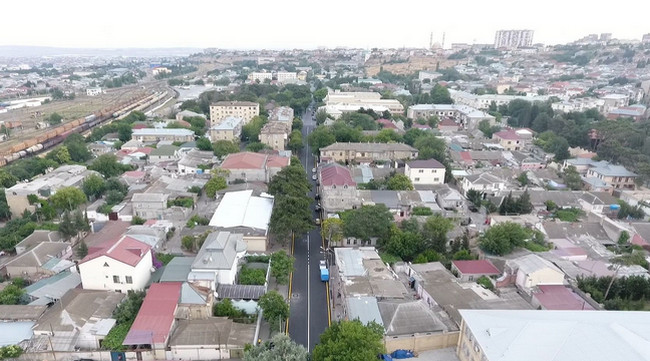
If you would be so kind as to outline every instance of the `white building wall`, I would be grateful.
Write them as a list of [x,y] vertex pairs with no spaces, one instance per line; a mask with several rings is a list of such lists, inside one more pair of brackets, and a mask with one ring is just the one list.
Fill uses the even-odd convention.
[[564,284],[564,275],[553,270],[554,269],[547,268],[545,269],[539,270],[530,274],[526,274],[520,269],[517,273],[516,284],[521,288],[527,290],[539,285],[560,285]]
[[405,173],[409,178],[413,184],[425,184],[429,185],[434,184],[444,184],[445,172],[446,172],[444,168],[440,169],[422,168],[410,168],[407,163],[405,167]]
[[[125,293],[131,290],[143,290],[150,279],[151,275],[152,262],[151,251],[148,251],[137,265],[133,267],[106,256],[99,257],[84,263],[79,264],[80,275],[83,289],[100,290],[108,290],[119,291]],[[132,284],[126,284],[126,276],[132,276]],[[114,283],[113,276],[119,276],[119,283]],[[106,268],[105,264],[109,265]]]

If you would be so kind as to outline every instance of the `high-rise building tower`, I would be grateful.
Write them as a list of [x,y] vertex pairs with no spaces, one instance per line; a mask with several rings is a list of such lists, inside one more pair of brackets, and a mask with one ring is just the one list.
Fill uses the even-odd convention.
[[528,47],[532,45],[534,30],[498,30],[495,35],[494,48],[509,48]]

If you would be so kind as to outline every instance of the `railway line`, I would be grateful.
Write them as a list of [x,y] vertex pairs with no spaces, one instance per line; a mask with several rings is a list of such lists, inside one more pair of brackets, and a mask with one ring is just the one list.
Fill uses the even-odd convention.
[[87,133],[96,126],[108,124],[115,120],[124,118],[133,110],[143,111],[164,99],[170,94],[170,90],[163,86],[159,85],[150,90],[154,92],[152,93],[136,96],[124,101],[113,107],[103,109],[99,111],[35,134],[29,139],[15,144],[0,151],[0,167],[6,165],[19,159],[38,154],[48,150],[64,141],[67,136],[73,133]]

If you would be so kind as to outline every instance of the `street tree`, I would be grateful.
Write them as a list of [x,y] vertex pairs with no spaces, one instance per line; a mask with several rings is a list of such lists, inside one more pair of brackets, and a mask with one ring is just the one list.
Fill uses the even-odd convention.
[[289,305],[281,294],[276,291],[272,290],[265,294],[259,299],[258,304],[262,310],[264,319],[271,324],[272,329],[279,330],[280,325],[289,317]]
[[305,170],[299,161],[292,161],[290,166],[284,168],[273,177],[269,183],[268,189],[269,193],[275,196],[285,195],[289,195],[297,197],[305,197],[312,187],[305,175]]
[[278,334],[274,335],[271,340],[255,346],[246,351],[244,355],[244,361],[275,361],[279,360],[288,361],[307,361],[309,358],[307,350],[303,346],[296,343],[289,338],[289,336],[279,332]]
[[213,175],[210,179],[206,184],[204,189],[206,195],[210,198],[215,198],[217,192],[227,188],[227,183],[225,177],[220,175]]
[[319,126],[311,132],[308,137],[308,143],[312,150],[313,154],[319,154],[320,149],[335,143],[337,139],[331,130],[326,126]]
[[506,222],[490,227],[479,240],[479,246],[486,252],[497,255],[505,255],[511,253],[515,247],[519,247],[523,246],[526,239],[530,237],[530,233],[523,227],[513,222]]
[[292,234],[301,234],[313,229],[311,211],[309,207],[311,200],[305,196],[279,195],[275,197],[274,209],[269,224],[270,230],[282,244],[286,244]]
[[290,135],[288,145],[287,144],[288,149],[295,153],[299,152],[304,146],[302,136],[302,134],[300,130],[293,130]]
[[328,240],[328,243],[339,243],[343,238],[343,221],[339,218],[328,218],[323,221],[321,225],[321,234],[323,238]]
[[358,361],[376,360],[377,356],[385,352],[383,341],[384,331],[384,327],[374,322],[365,325],[357,319],[350,321],[341,321],[334,323],[321,334],[320,341],[315,347],[312,354],[312,361],[331,361],[335,360]]
[[65,187],[60,189],[53,195],[49,199],[50,201],[56,209],[72,211],[82,204],[86,203],[86,196],[83,191],[78,188],[74,187]]
[[426,247],[443,254],[447,252],[447,245],[448,241],[447,237],[447,233],[453,229],[453,222],[449,219],[437,214],[428,218],[422,228],[422,234],[425,240]]

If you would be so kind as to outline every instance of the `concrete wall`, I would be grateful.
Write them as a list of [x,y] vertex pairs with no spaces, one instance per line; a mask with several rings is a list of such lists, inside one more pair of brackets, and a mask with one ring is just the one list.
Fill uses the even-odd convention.
[[243,236],[243,240],[247,245],[247,252],[266,252],[267,248],[267,238],[264,236]]
[[419,334],[404,336],[385,336],[384,342],[387,352],[390,353],[398,349],[412,350],[416,352],[446,348],[455,346],[457,345],[460,333],[459,331],[452,331],[454,332],[439,333]]
[[[152,260],[151,251],[148,251],[140,262],[134,267],[105,256],[102,256],[84,263],[79,264],[80,275],[84,289],[103,290],[113,290],[125,293],[130,290],[143,290],[151,276]],[[131,275],[133,283],[127,285],[125,277]],[[113,278],[114,275],[119,276],[121,283],[114,283]],[[108,263],[108,267],[103,265]]]
[[264,169],[228,169],[230,172],[228,176],[228,181],[231,182],[237,179],[245,180],[248,182],[254,182],[256,181],[261,182],[265,182],[267,181],[266,177],[266,173]]
[[[173,360],[207,360],[230,359],[230,353],[228,349],[220,349],[215,345],[206,346],[202,348],[199,346],[192,346],[188,347],[180,346],[172,346],[169,352],[170,356],[168,359]],[[224,348],[224,345],[220,346]]]

